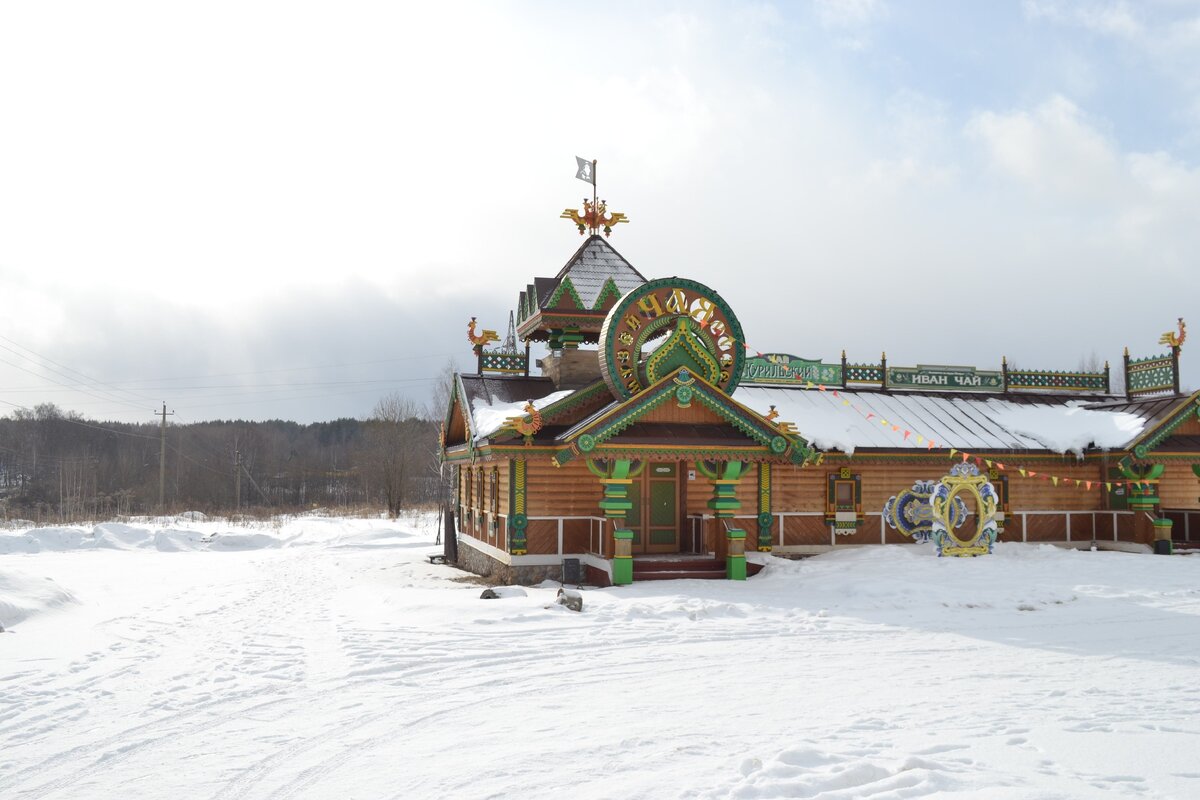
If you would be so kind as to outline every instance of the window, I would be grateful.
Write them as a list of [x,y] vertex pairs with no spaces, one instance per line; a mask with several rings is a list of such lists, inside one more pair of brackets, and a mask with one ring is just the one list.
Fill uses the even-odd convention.
[[498,516],[499,512],[499,469],[494,467],[491,471],[490,480],[489,507],[493,516]]
[[861,475],[852,473],[850,467],[841,467],[838,472],[828,474],[825,521],[840,534],[853,534],[862,523],[864,518],[861,506],[862,500]]

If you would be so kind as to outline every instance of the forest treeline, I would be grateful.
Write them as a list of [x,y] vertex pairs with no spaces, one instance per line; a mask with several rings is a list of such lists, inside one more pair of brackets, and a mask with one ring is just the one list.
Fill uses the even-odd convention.
[[[403,507],[438,502],[441,490],[436,424],[425,409],[397,394],[380,400],[369,420],[347,418],[309,424],[286,421],[205,421],[165,426],[165,460],[160,461],[162,429],[158,423],[132,424],[90,420],[49,403],[0,418],[0,520],[27,519],[40,523],[166,512],[295,511],[316,508],[381,508],[394,515]],[[160,473],[164,505],[159,507]]]

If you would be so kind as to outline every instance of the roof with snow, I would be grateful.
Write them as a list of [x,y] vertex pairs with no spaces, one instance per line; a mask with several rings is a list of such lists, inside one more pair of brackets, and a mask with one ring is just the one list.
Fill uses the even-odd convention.
[[988,451],[1046,450],[1059,453],[1125,449],[1179,408],[1181,398],[1174,396],[1136,402],[1121,401],[1083,402],[1079,398],[1039,394],[967,394],[830,389],[826,391],[741,385],[734,393],[734,399],[764,415],[774,405],[782,421],[791,422],[816,448],[851,453],[861,449],[924,450],[932,447]]
[[591,235],[580,247],[553,278],[536,277],[519,295],[517,311],[518,333],[524,338],[545,339],[548,328],[566,324],[579,329],[587,341],[595,341],[608,309],[623,295],[647,281],[603,236]]
[[[1200,405],[1200,393],[1187,397],[1172,395],[1132,401],[1120,399],[1086,402],[1075,396],[1036,394],[937,393],[843,389],[827,390],[740,385],[732,400],[765,417],[774,405],[779,421],[793,423],[798,434],[819,450],[855,451],[924,451],[932,448],[988,452],[1038,451],[1081,454],[1091,450],[1131,450],[1138,443],[1164,444],[1170,449],[1200,450],[1200,443],[1165,437],[1175,422],[1195,414]],[[538,436],[538,440],[561,443],[620,406],[601,382],[578,390],[557,390],[548,378],[495,378],[464,375],[460,377],[473,442],[480,443],[497,435],[510,417],[523,416],[525,403],[531,401],[536,409],[556,412]],[[717,442],[732,435],[712,425],[669,425],[641,423],[627,431],[626,438],[648,441],[668,439]]]

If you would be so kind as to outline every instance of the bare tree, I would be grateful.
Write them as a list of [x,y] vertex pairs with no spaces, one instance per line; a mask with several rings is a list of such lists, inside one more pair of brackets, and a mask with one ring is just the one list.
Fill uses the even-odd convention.
[[450,358],[445,363],[437,375],[433,386],[427,416],[435,422],[440,424],[446,417],[453,388],[454,376],[458,371],[458,367],[454,358]]
[[[1106,362],[1099,358],[1095,350],[1085,356],[1081,356],[1078,367],[1078,372],[1093,373],[1104,373]],[[1124,394],[1124,377],[1122,369],[1110,369],[1110,391],[1114,394]]]
[[414,498],[411,484],[428,459],[427,452],[432,430],[431,423],[423,418],[423,410],[418,403],[394,391],[378,401],[367,424],[366,479],[382,497],[389,515],[395,517]]

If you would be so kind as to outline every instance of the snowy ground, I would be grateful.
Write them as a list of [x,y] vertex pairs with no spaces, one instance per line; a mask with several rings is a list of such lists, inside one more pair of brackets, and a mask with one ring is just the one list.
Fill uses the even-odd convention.
[[971,798],[1200,797],[1200,557],[1157,557],[1004,544],[993,557],[937,560],[925,546],[878,548],[773,564],[746,583],[686,581],[587,591],[582,615],[553,604],[554,587],[530,589],[525,597],[480,601],[480,586],[452,581],[462,573],[423,560],[433,548],[430,523],[304,518],[253,529],[187,521],[0,533],[0,642],[0,798],[618,798],[667,797]]

